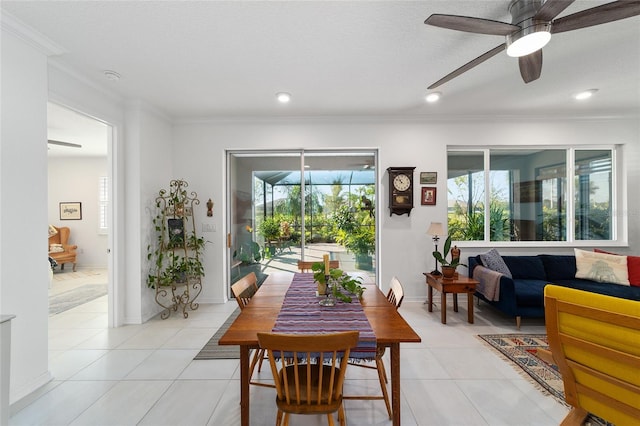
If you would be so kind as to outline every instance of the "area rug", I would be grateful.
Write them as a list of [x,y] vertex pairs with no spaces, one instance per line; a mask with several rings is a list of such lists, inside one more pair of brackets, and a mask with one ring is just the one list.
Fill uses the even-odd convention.
[[230,326],[240,313],[240,309],[238,307],[227,319],[223,324],[195,357],[194,360],[215,359],[240,359],[240,351],[239,346],[222,346],[218,344],[220,337],[228,330]]
[[[542,391],[553,396],[562,404],[567,405],[564,400],[564,388],[562,378],[556,366],[544,361],[537,356],[538,349],[549,349],[548,340],[546,334],[494,334],[492,335],[482,335],[478,336],[505,359],[518,366],[522,372],[531,377]],[[614,426],[591,414],[585,423],[594,426]]]
[[85,284],[74,289],[66,291],[50,297],[49,300],[49,315],[55,315],[91,301],[107,294],[108,292],[108,284]]

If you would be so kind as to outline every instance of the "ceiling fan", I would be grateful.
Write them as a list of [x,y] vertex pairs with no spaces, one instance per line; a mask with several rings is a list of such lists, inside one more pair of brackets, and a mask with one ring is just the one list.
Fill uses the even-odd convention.
[[68,147],[76,148],[80,148],[83,146],[82,145],[74,143],[68,142],[59,141],[55,140],[50,140],[50,139],[46,142],[48,142],[48,144],[61,146]]
[[526,84],[540,78],[542,66],[542,48],[550,39],[552,34],[575,30],[640,15],[640,0],[628,0],[616,1],[555,19],[563,11],[576,0],[512,0],[508,8],[512,18],[512,23],[508,23],[481,18],[453,15],[433,14],[425,20],[424,24],[461,31],[482,34],[506,36],[506,41],[462,66],[431,85],[427,89],[433,89],[447,82],[478,65],[506,49],[509,56],[518,57],[521,76]]

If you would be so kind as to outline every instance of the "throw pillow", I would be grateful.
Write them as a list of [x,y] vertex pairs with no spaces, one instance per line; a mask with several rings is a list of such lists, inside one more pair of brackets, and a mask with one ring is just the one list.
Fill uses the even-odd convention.
[[[631,286],[635,286],[640,287],[640,256],[626,256],[627,258],[628,277]],[[595,248],[594,252],[600,253],[604,253],[614,255],[620,255]]]
[[512,274],[504,261],[502,257],[496,249],[491,249],[489,252],[479,255],[483,265],[487,268],[497,272],[501,273],[509,278],[512,278]]
[[577,269],[575,277],[600,282],[612,283],[622,285],[630,285],[628,277],[627,260],[626,256],[619,256],[602,253],[596,253],[578,249],[574,249]]
[[64,252],[64,248],[63,248],[62,244],[51,244],[49,248],[49,252],[51,253],[55,253]]

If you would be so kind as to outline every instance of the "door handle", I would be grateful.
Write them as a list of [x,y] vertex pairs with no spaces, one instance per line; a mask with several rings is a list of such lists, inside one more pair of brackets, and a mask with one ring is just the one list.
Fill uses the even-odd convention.
[[227,236],[227,247],[230,248],[231,248],[231,233],[228,233]]

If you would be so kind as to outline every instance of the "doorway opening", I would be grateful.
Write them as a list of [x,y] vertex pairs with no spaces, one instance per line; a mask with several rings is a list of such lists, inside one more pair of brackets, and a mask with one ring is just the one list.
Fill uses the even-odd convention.
[[[72,309],[81,310],[86,303],[100,303],[107,319],[113,311],[109,303],[109,293],[113,287],[110,282],[110,264],[108,252],[110,227],[111,170],[110,145],[112,141],[113,128],[108,124],[50,101],[47,106],[48,142],[48,195],[47,208],[50,233],[49,244],[49,258],[52,266],[49,289],[49,309],[50,319],[60,313]],[[112,321],[107,320],[105,327]]]

